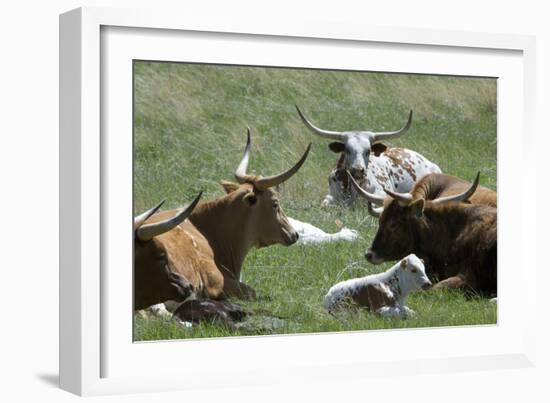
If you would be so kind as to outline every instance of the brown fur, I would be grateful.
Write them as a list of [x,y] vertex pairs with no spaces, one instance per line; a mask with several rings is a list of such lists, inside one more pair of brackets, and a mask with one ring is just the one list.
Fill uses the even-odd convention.
[[387,289],[386,290],[382,284],[369,284],[361,288],[355,293],[350,296],[354,303],[362,307],[366,307],[369,311],[374,312],[384,306],[395,306],[396,302],[395,297],[391,296]]
[[389,199],[380,218],[379,227],[369,250],[380,260],[395,260],[410,253],[414,253],[427,261],[427,273],[430,277],[441,280],[450,279],[437,284],[436,288],[446,286],[468,288],[483,294],[495,294],[497,282],[497,211],[494,207],[451,202],[447,204],[437,205],[423,199],[415,200],[407,206],[400,206],[397,201]]
[[[221,183],[228,194],[218,199],[198,205],[188,219],[168,232],[157,236],[151,241],[135,241],[135,310],[160,302],[171,299],[182,301],[192,293],[199,297],[218,299],[229,297],[248,299],[255,298],[255,290],[239,281],[242,264],[250,248],[272,245],[277,243],[289,245],[297,240],[297,235],[290,225],[284,212],[279,206],[276,192],[271,189],[260,190],[254,187],[254,178],[250,177],[250,182],[238,185],[228,182]],[[152,223],[172,217],[177,211],[171,210],[155,214],[146,223]]]
[[[448,196],[462,193],[470,188],[471,183],[460,178],[444,174],[438,174],[434,173],[425,176],[416,183],[411,192],[414,200],[422,198],[426,200],[433,200],[440,197]],[[497,192],[484,187],[478,186],[475,192],[468,200],[471,204],[481,204],[497,208]]]
[[[408,172],[412,179],[416,181],[416,176],[415,171],[411,157],[411,154],[406,150],[402,148],[390,148],[384,152],[384,155],[391,160],[394,168],[400,167],[401,168]],[[398,172],[402,175],[404,172]]]

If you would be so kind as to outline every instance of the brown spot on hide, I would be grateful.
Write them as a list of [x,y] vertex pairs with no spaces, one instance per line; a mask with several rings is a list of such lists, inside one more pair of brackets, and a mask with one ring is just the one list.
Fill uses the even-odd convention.
[[381,143],[377,143],[371,146],[371,150],[377,158],[380,154],[384,153],[388,148],[385,144]]
[[380,308],[384,306],[395,306],[396,300],[389,294],[389,290],[382,284],[369,284],[361,288],[351,295],[353,302],[360,306],[368,308],[369,311],[376,312]]

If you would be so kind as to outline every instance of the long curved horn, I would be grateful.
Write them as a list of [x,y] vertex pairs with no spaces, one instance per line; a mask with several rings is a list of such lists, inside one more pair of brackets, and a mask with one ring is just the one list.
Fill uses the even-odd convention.
[[432,201],[433,204],[440,204],[450,202],[455,202],[464,201],[470,198],[476,190],[479,184],[480,174],[479,170],[474,181],[468,190],[459,194],[437,198]]
[[410,110],[410,114],[409,115],[408,120],[404,126],[400,129],[396,131],[388,132],[374,132],[373,143],[385,140],[396,138],[400,136],[409,129],[410,126],[412,121],[413,114],[413,110]]
[[403,193],[395,192],[391,190],[384,188],[384,190],[388,195],[397,200],[400,205],[402,206],[406,206],[410,204],[410,203],[413,199],[413,197],[411,193]]
[[165,199],[162,200],[162,201],[150,209],[134,218],[134,222],[133,227],[135,231],[138,227],[139,227],[149,218],[162,206],[165,201]]
[[305,126],[309,128],[312,132],[326,138],[342,141],[344,136],[341,132],[331,131],[321,129],[312,124],[302,113],[297,105],[295,105],[297,111],[301,119]]
[[306,150],[303,155],[300,159],[293,167],[286,171],[280,174],[267,177],[260,178],[255,181],[255,186],[260,189],[266,189],[275,186],[284,182],[294,175],[298,171],[305,161],[308,155],[311,148],[312,143],[309,143]]
[[249,159],[251,146],[251,132],[249,127],[247,127],[247,142],[243,156],[241,161],[236,169],[235,174],[234,174],[237,181],[241,184],[245,182],[247,175],[246,171],[248,166]]
[[346,171],[349,178],[350,179],[353,186],[357,192],[369,202],[374,204],[378,206],[382,206],[385,198],[377,196],[368,192],[362,188],[360,186],[355,180],[348,170]]
[[162,221],[150,224],[143,225],[136,229],[136,234],[137,238],[143,241],[147,241],[152,239],[154,237],[162,234],[169,231],[178,225],[186,219],[192,212],[198,203],[202,195],[201,191],[196,198],[189,205],[185,207],[173,217],[169,219]]

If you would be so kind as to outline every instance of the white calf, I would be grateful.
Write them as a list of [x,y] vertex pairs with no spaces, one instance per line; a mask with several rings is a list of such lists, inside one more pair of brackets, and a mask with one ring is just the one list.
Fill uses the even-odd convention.
[[406,317],[415,313],[405,305],[406,299],[410,292],[421,289],[428,289],[432,284],[426,275],[423,261],[414,254],[410,254],[385,272],[378,274],[343,281],[331,287],[324,299],[325,308],[330,312],[338,308],[343,308],[350,305],[365,307],[370,311],[385,317],[394,316]]
[[299,221],[288,216],[288,221],[299,236],[298,240],[295,244],[308,244],[323,243],[337,241],[354,241],[359,238],[359,233],[355,230],[344,227],[336,233],[330,234],[308,223]]

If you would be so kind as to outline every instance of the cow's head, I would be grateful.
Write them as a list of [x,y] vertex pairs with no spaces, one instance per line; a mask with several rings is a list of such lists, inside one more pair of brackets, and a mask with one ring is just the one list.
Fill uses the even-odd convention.
[[134,234],[134,303],[135,309],[141,309],[168,300],[182,301],[190,295],[193,290],[191,285],[181,277],[169,270],[169,258],[163,242],[157,237],[166,233],[184,221],[191,213],[197,204],[202,194],[201,193],[188,205],[171,218],[165,220],[147,224],[147,220],[154,215],[164,202],[164,200],[149,210],[135,217],[133,226]]
[[399,261],[399,268],[397,271],[400,287],[403,293],[407,293],[413,291],[421,289],[425,290],[430,288],[432,284],[426,274],[424,261],[416,256],[415,254],[411,254]]
[[350,179],[355,190],[368,201],[380,207],[379,218],[379,226],[370,248],[366,252],[365,257],[370,263],[377,264],[390,260],[395,260],[414,251],[416,238],[415,234],[428,225],[425,219],[425,210],[441,204],[467,200],[476,190],[479,183],[479,171],[475,180],[469,189],[461,193],[431,200],[421,198],[413,200],[412,193],[399,193],[384,189],[388,196],[384,198],[374,195],[361,188],[351,176]]
[[413,113],[411,109],[407,123],[400,129],[396,131],[388,132],[356,131],[347,131],[341,132],[325,130],[318,128],[305,117],[296,105],[299,116],[306,127],[319,136],[336,141],[329,144],[329,149],[334,152],[342,154],[342,168],[348,170],[356,180],[363,184],[366,179],[367,170],[369,159],[372,152],[376,157],[386,150],[387,147],[380,142],[399,137],[407,131],[411,124]]
[[298,234],[289,222],[287,217],[283,210],[277,193],[273,188],[289,179],[300,169],[307,157],[311,147],[311,142],[300,160],[291,168],[281,174],[265,177],[247,174],[251,144],[250,129],[248,129],[247,142],[243,157],[235,172],[235,177],[238,183],[222,182],[222,186],[228,194],[227,203],[233,203],[232,214],[236,225],[242,226],[239,230],[246,234],[249,245],[261,247],[277,244],[290,245],[298,241]]

